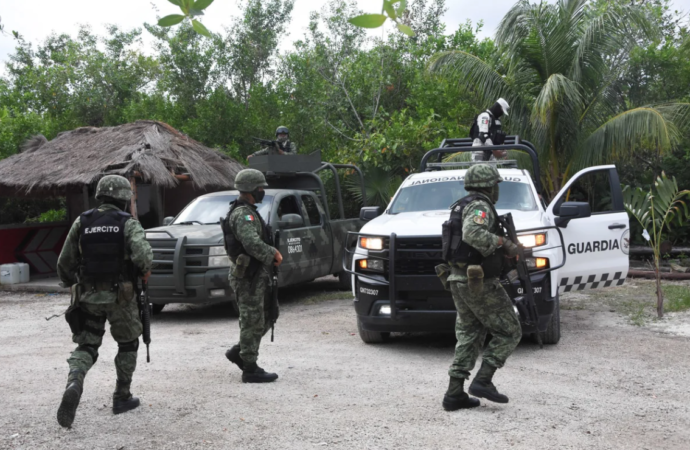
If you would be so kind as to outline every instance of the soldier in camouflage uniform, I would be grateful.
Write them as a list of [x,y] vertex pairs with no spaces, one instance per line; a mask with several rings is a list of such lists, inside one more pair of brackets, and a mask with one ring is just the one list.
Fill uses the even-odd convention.
[[63,286],[72,288],[75,303],[79,306],[85,319],[81,332],[73,335],[72,340],[78,345],[68,360],[69,372],[67,385],[57,416],[60,425],[68,428],[72,425],[82,392],[85,375],[98,360],[98,352],[105,330],[106,321],[110,322],[110,331],[119,348],[115,360],[117,378],[115,391],[113,395],[113,413],[118,414],[138,407],[140,402],[130,392],[132,377],[136,367],[138,340],[142,330],[137,304],[134,298],[133,282],[136,275],[141,276],[145,283],[149,276],[153,258],[153,253],[139,222],[123,211],[132,194],[129,182],[123,176],[109,175],[102,178],[97,185],[96,197],[102,204],[96,209],[85,212],[76,220],[71,228],[58,260],[57,270]]
[[257,365],[258,352],[261,340],[271,326],[269,311],[271,299],[271,269],[273,264],[279,266],[283,258],[279,251],[269,244],[270,240],[266,226],[255,205],[262,202],[265,193],[263,188],[268,186],[264,176],[260,171],[253,169],[244,169],[238,173],[235,179],[235,186],[240,192],[239,198],[231,204],[231,209],[223,224],[226,250],[232,263],[229,275],[229,283],[235,294],[239,308],[240,342],[226,352],[226,357],[243,371],[242,381],[246,383],[259,383],[276,381],[278,374],[268,373]]
[[[507,403],[509,398],[498,392],[492,382],[492,378],[497,368],[502,367],[519,342],[521,335],[521,326],[510,299],[500,283],[498,276],[505,257],[517,257],[518,246],[501,235],[494,207],[499,195],[498,183],[502,181],[495,167],[484,164],[471,166],[464,178],[465,189],[477,197],[466,205],[462,213],[462,241],[480,253],[483,258],[481,265],[449,262],[451,275],[447,278],[457,311],[456,332],[457,341],[454,360],[449,370],[450,384],[443,401],[444,410],[454,410],[479,406],[479,400],[468,396],[464,391],[464,381],[469,378],[488,331],[493,336],[483,354],[483,361],[480,369],[469,387],[469,394],[499,403]],[[484,272],[491,276],[484,277]]]
[[281,148],[278,148],[278,146],[266,147],[248,156],[248,158],[259,155],[274,155],[278,154],[283,155],[297,155],[297,144],[289,140],[289,131],[287,127],[281,126],[276,129],[276,140]]

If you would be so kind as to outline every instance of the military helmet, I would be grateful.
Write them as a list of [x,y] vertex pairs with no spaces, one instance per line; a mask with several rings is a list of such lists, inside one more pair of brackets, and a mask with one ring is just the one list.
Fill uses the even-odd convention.
[[279,134],[285,134],[289,135],[289,131],[287,127],[283,126],[279,126],[276,130],[276,136]]
[[105,175],[98,183],[96,190],[95,198],[100,200],[103,197],[108,197],[122,201],[129,201],[132,196],[132,192],[130,182],[125,177],[118,175]]
[[505,99],[501,98],[500,97],[497,101],[498,104],[500,105],[505,116],[508,116],[509,105],[507,101]]
[[503,181],[494,165],[484,164],[476,164],[469,168],[464,177],[464,186],[466,189],[477,188],[490,188],[495,186],[499,183]]
[[235,178],[235,188],[242,192],[251,192],[260,187],[268,187],[264,174],[258,170],[249,168],[240,171]]

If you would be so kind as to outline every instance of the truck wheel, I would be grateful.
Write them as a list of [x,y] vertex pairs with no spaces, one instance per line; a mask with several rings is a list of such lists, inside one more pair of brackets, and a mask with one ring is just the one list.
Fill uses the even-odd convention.
[[360,320],[358,318],[357,322],[359,335],[363,342],[369,344],[383,343],[383,342],[387,341],[390,336],[390,332],[379,332],[364,330]]
[[555,301],[555,307],[551,319],[549,323],[546,331],[541,333],[541,336],[543,344],[553,345],[558,343],[561,335],[560,330],[560,313],[559,298],[557,295],[554,301]]
[[155,314],[158,314],[162,311],[166,305],[167,304],[154,304],[156,303],[152,304],[152,312],[155,316]]

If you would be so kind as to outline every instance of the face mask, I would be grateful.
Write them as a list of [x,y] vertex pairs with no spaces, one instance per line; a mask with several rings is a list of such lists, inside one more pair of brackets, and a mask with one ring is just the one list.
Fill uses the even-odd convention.
[[252,195],[254,199],[256,204],[262,203],[263,200],[265,195],[265,191],[260,188],[256,188],[252,193]]
[[286,135],[280,135],[277,137],[277,141],[281,143],[285,143],[288,139],[288,136]]
[[491,193],[490,197],[493,203],[496,204],[499,198],[499,187],[500,186],[496,185],[491,188]]

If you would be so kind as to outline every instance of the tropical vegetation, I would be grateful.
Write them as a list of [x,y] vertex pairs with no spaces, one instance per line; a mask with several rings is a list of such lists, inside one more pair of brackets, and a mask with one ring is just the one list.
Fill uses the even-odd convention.
[[[140,29],[82,27],[76,35],[54,34],[42,42],[29,42],[20,35],[0,35],[0,39],[14,39],[15,47],[0,77],[0,159],[16,153],[27,138],[39,132],[52,140],[59,132],[82,126],[111,126],[143,119],[162,120],[208,146],[214,147],[243,162],[257,148],[251,137],[271,137],[278,125],[288,126],[302,153],[321,149],[324,158],[335,163],[356,163],[366,172],[367,197],[384,205],[403,178],[417,168],[422,155],[448,137],[465,137],[473,117],[503,95],[511,104],[511,114],[505,125],[509,133],[521,135],[537,144],[544,169],[544,184],[552,194],[579,168],[596,163],[617,163],[623,183],[649,188],[662,172],[675,177],[681,189],[689,187],[687,113],[690,96],[690,43],[685,16],[672,10],[668,0],[655,0],[642,3],[619,0],[575,0],[535,3],[520,1],[506,14],[494,38],[483,38],[482,24],[465,23],[451,30],[442,21],[446,0],[389,1],[396,22],[412,29],[413,37],[387,25],[375,39],[369,36],[350,20],[363,14],[354,0],[330,0],[323,8],[311,14],[309,27],[303,32],[289,28],[294,0],[243,0],[241,16],[228,18],[226,30],[207,30],[210,38],[196,32],[190,15],[171,28],[147,23]],[[16,221],[23,210],[35,217],[41,214],[13,199],[1,199],[4,217]],[[284,40],[287,30],[302,37],[289,46]],[[45,210],[61,208],[56,204],[44,204]],[[144,48],[144,35],[154,42]],[[687,230],[675,238],[687,240]],[[355,196],[349,209],[357,209]]]

